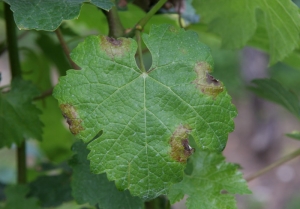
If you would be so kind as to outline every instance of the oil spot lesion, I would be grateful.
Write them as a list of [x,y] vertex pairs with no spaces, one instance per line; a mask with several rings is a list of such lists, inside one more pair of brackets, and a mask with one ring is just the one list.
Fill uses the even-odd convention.
[[72,105],[68,104],[61,104],[60,107],[61,110],[63,115],[67,122],[69,126],[69,128],[72,134],[77,135],[80,131],[84,130],[81,123],[82,123],[82,121],[78,116],[76,109]]
[[124,38],[120,38],[116,39],[111,37],[104,36],[100,36],[100,47],[106,54],[106,55],[112,59],[113,59],[116,57],[121,57],[128,54],[128,47],[131,43],[130,39]]
[[209,74],[212,70],[210,65],[208,63],[204,62],[199,62],[195,65],[194,69],[197,75],[197,77],[193,82],[199,90],[205,94],[210,95],[215,97],[224,90],[223,85],[220,81],[216,79],[211,75]]
[[195,150],[196,149],[192,148],[189,144],[188,135],[190,134],[191,130],[188,125],[179,125],[175,130],[172,135],[169,142],[171,147],[170,155],[172,159],[176,160],[175,161],[183,163],[186,162],[186,161],[190,155],[192,155]]

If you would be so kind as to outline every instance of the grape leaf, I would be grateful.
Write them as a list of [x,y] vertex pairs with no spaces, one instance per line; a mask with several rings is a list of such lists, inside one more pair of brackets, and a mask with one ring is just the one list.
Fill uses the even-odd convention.
[[[141,72],[136,65],[135,56],[137,45],[135,41],[131,39],[121,38],[117,40],[103,36],[95,36],[89,37],[72,52],[72,59],[83,69],[79,71],[71,70],[67,71],[67,76],[61,77],[59,83],[54,90],[54,96],[58,99],[61,109],[69,124],[71,132],[88,144],[90,165],[93,173],[101,173],[106,172],[109,180],[114,180],[120,190],[129,189],[133,195],[149,199],[166,193],[170,185],[181,180],[187,159],[192,153],[193,149],[189,146],[187,136],[192,135],[200,148],[220,151],[224,149],[228,135],[234,128],[233,118],[236,114],[236,109],[231,103],[231,99],[221,82],[212,77],[209,73],[212,69],[212,58],[208,48],[199,41],[196,33],[179,29],[169,25],[160,25],[151,27],[149,35],[144,34],[143,39],[152,55],[152,67],[146,72]],[[101,136],[97,136],[100,131],[104,131]]]
[[190,174],[185,174],[182,182],[173,185],[171,188],[168,196],[172,204],[182,199],[185,194],[188,195],[186,205],[188,209],[231,209],[236,208],[236,203],[233,194],[239,193],[240,194],[247,194],[251,193],[248,188],[246,182],[243,178],[241,173],[237,170],[238,166],[237,165],[225,162],[224,158],[221,154],[217,153],[202,151],[196,151],[194,155],[190,159],[189,163],[191,164],[192,170]]
[[259,0],[231,0],[227,1],[219,0],[214,1],[206,0],[194,1],[193,3],[200,14],[203,21],[210,24],[210,29],[222,37],[223,46],[229,48],[238,48],[246,45],[247,41],[253,36],[257,26],[256,14],[261,19],[267,32],[267,35],[269,39],[269,52],[271,56],[270,64],[274,64],[276,62],[281,60],[289,54],[297,47],[299,42],[300,22],[300,18],[298,8],[291,0],[267,0],[263,1]]
[[11,88],[9,92],[2,91],[0,94],[0,144],[0,148],[6,146],[10,147],[13,143],[20,144],[25,139],[32,138],[40,140],[42,139],[42,124],[39,119],[40,111],[32,103],[32,99],[39,94],[39,90],[29,82],[18,78],[13,79],[11,84]]
[[[76,200],[79,204],[87,203],[87,202],[91,205],[97,205],[102,209],[118,208],[131,209],[138,209],[143,207],[143,202],[140,198],[131,196],[128,190],[124,191],[119,191],[116,187],[114,182],[109,182],[105,174],[93,174],[90,170],[89,161],[86,159],[89,152],[86,148],[85,144],[81,142],[76,142],[71,149],[79,154],[74,155],[70,163],[73,169],[73,174],[72,187],[73,195]],[[118,201],[111,201],[116,200]]]
[[71,178],[70,174],[64,172],[58,175],[46,176],[39,176],[39,177],[29,184],[30,188],[30,192],[28,194],[29,197],[37,197],[43,207],[55,207],[60,205],[64,202],[66,202],[72,200],[71,189],[70,185],[71,183],[70,178]]
[[55,30],[60,25],[63,20],[67,20],[77,18],[79,14],[81,6],[84,2],[89,2],[96,6],[105,10],[109,10],[114,4],[111,0],[42,0],[30,0],[32,1],[24,0],[3,0],[7,3],[11,5],[11,9],[14,13],[14,18],[17,25],[19,29],[33,29],[51,31]]
[[259,96],[266,99],[274,102],[281,105],[297,117],[300,117],[300,107],[298,97],[293,93],[284,88],[280,83],[273,79],[256,79],[251,82],[255,85],[248,88]]
[[299,140],[300,140],[300,131],[294,131],[290,133],[287,133],[286,136],[287,136],[294,139]]
[[38,200],[35,198],[27,198],[26,196],[29,191],[29,190],[28,186],[24,185],[13,185],[15,186],[10,186],[5,189],[7,200],[6,204],[3,209],[29,209],[27,208],[34,209],[40,209],[40,207],[38,205]]

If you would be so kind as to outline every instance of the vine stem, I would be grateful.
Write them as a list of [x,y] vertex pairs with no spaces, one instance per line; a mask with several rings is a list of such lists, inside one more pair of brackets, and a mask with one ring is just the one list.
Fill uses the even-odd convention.
[[33,101],[43,99],[47,97],[52,95],[53,91],[53,87],[45,91],[40,95],[32,99],[35,100]]
[[6,31],[7,47],[9,55],[9,60],[12,77],[21,77],[22,75],[19,58],[18,50],[17,37],[16,30],[16,26],[14,20],[12,11],[10,10],[10,6],[6,3],[4,3],[4,11],[6,23]]
[[125,30],[120,20],[116,6],[113,6],[108,12],[104,10],[103,11],[103,12],[106,17],[108,24],[109,28],[109,32],[108,36],[110,37],[117,38],[123,36]]
[[159,9],[168,1],[166,0],[159,0],[145,16],[134,26],[136,27],[133,27],[131,31],[126,34],[126,37],[133,37],[135,35],[135,31],[138,30],[142,30],[143,28],[146,24]]
[[146,71],[143,61],[142,45],[141,40],[141,32],[140,30],[136,30],[136,37],[138,45],[138,56],[140,64],[140,65],[142,72],[146,72]]
[[71,66],[76,70],[80,70],[80,67],[71,59],[70,55],[70,51],[67,45],[59,28],[58,27],[55,31],[55,33],[60,43],[67,58]]
[[[0,56],[7,50],[7,46],[5,41],[1,43],[0,44]],[[29,32],[30,31],[25,31],[19,35],[18,38],[19,40],[25,37]]]
[[25,140],[21,143],[22,144],[18,146],[17,151],[17,174],[18,172],[17,179],[18,184],[26,184],[27,180],[27,176],[26,159],[26,142]]
[[[18,47],[16,30],[16,26],[14,20],[12,11],[10,10],[10,6],[6,3],[4,3],[4,12],[6,23],[6,31],[7,47],[9,55],[10,68],[11,70],[12,78],[21,77],[22,77],[22,74],[21,67],[19,58]],[[18,146],[17,151],[17,180],[18,184],[24,184],[27,182],[27,178],[26,173],[27,172],[26,165],[26,142],[24,138],[24,141]]]
[[299,156],[300,156],[300,149],[299,149],[295,151],[278,160],[266,167],[251,175],[244,179],[248,182],[249,182],[258,177],[279,166]]
[[180,0],[179,0],[178,11],[177,10],[178,16],[178,22],[181,28],[184,28],[181,20],[182,19],[181,12],[180,10],[182,5],[182,1]]

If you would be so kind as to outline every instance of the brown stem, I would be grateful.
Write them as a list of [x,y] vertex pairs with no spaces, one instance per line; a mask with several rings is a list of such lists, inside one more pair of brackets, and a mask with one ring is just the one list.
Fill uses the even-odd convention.
[[[11,72],[13,78],[20,77],[22,77],[21,67],[19,58],[18,47],[16,31],[16,26],[14,21],[13,14],[8,4],[4,3],[4,11],[6,23],[6,31],[7,47],[9,55],[9,59]],[[18,184],[25,184],[26,182],[26,171],[27,173],[26,164],[26,143],[24,138],[24,141],[18,146],[17,151],[17,174],[18,174],[17,178]]]
[[[6,42],[2,42],[1,44],[0,42],[0,56],[7,50],[7,46]],[[19,35],[18,35],[17,39],[18,37],[18,41],[19,40],[25,37],[29,32],[30,31],[25,31]]]
[[178,21],[181,28],[183,28],[182,22],[181,19],[181,14],[180,10],[182,5],[182,1],[180,0],[179,0],[178,9],[177,14],[178,12]]
[[247,182],[249,182],[258,177],[279,166],[299,156],[300,154],[300,149],[297,150],[280,159],[276,161],[270,165],[255,173],[251,175],[246,178],[245,178]]
[[141,72],[146,72],[146,71],[143,61],[142,46],[141,35],[139,30],[136,30],[136,37],[138,45],[138,56],[141,70],[143,71]]
[[59,28],[58,27],[55,31],[55,32],[60,43],[67,58],[72,67],[76,70],[80,70],[80,67],[74,62],[73,61],[70,56],[70,51],[67,45]]
[[34,98],[33,99],[33,100],[37,100],[44,99],[44,98],[49,96],[52,95],[53,91],[53,86],[52,88],[47,90],[40,95]]
[[154,15],[167,1],[168,0],[159,0],[145,16],[130,30],[126,35],[126,37],[133,37],[135,35],[135,31],[138,30],[142,31],[143,28],[146,24]]
[[17,149],[17,173],[18,171],[17,180],[18,184],[26,184],[27,182],[27,177],[26,170],[27,172],[26,163],[26,142],[25,139]]
[[18,51],[18,47],[16,31],[16,26],[14,20],[12,11],[10,10],[10,6],[6,3],[4,3],[4,9],[6,24],[6,34],[7,46],[9,55],[9,59],[11,72],[13,78],[16,77],[21,77],[22,75],[20,64]]
[[115,6],[113,8],[107,12],[108,11],[103,10],[103,12],[105,15],[106,16],[109,27],[109,32],[108,36],[111,37],[115,38],[122,37],[124,34],[125,29],[124,28],[120,20],[117,9]]

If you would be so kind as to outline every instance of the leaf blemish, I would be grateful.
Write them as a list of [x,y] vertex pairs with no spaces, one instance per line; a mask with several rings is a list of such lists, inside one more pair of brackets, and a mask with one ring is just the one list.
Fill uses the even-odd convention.
[[189,156],[196,150],[189,145],[189,141],[186,137],[186,139],[184,139],[181,141],[185,151],[185,154]]
[[61,110],[64,118],[65,118],[69,126],[69,128],[72,134],[76,135],[77,134],[84,129],[81,124],[82,122],[83,121],[79,118],[75,108],[72,105],[68,104],[61,104],[60,107]]
[[208,73],[206,74],[207,78],[207,83],[209,84],[213,83],[215,86],[220,86],[221,85],[220,81],[216,79],[211,75]]
[[106,37],[106,40],[110,43],[116,46],[121,46],[122,44],[122,40],[118,40],[111,37]]
[[216,96],[224,90],[223,85],[220,81],[216,79],[212,76],[209,74],[212,70],[210,65],[208,63],[204,62],[200,62],[195,65],[194,69],[197,75],[197,77],[193,82],[199,90],[205,94],[210,95],[215,97]]
[[128,54],[129,47],[131,44],[131,43],[130,39],[124,38],[115,39],[111,37],[104,36],[100,36],[100,49],[104,51],[109,58],[113,60],[117,57],[121,57]]
[[189,156],[194,153],[194,148],[193,148],[189,145],[188,136],[191,131],[191,129],[187,126],[186,126],[181,125],[176,128],[171,137],[170,142],[171,150],[170,154],[173,159],[178,162],[185,163]]

